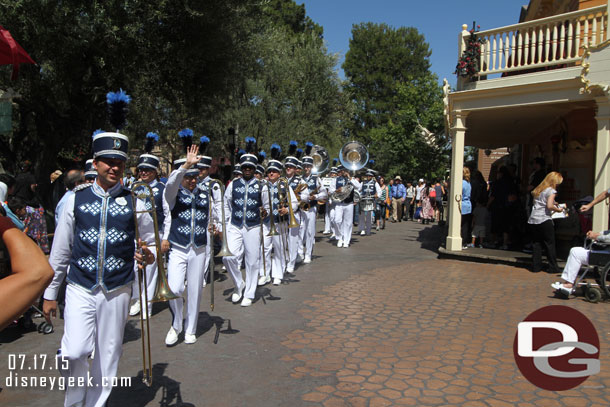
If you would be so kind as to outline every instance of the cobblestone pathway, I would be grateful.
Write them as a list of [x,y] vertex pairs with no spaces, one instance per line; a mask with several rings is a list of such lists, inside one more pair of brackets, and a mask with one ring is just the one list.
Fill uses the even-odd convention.
[[[609,406],[610,368],[607,304],[590,304],[579,299],[572,299],[568,302],[552,298],[548,275],[535,275],[513,267],[436,260],[411,263],[405,266],[375,270],[324,289],[324,293],[315,295],[299,313],[306,319],[305,328],[289,333],[281,344],[293,351],[281,359],[296,364],[291,374],[294,378],[325,377],[326,383],[301,396],[306,405],[373,407],[397,405],[430,406],[444,405],[481,407],[486,406]],[[569,305],[579,310],[592,320],[598,331],[602,349],[602,371],[574,390],[559,393],[538,389],[525,380],[515,365],[512,349],[517,323],[539,307],[553,304]]]

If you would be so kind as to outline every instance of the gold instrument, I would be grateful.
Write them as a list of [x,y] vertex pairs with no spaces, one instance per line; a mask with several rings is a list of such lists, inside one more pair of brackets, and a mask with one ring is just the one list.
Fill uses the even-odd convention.
[[[285,187],[285,193],[280,196],[280,201],[287,205],[289,210],[289,219],[288,228],[294,228],[300,226],[295,217],[290,200],[290,188],[288,180],[284,176],[278,180],[278,186],[283,184]],[[298,200],[298,196],[297,189],[299,192],[308,186],[305,184],[300,184],[294,191]],[[282,201],[282,195],[283,195],[284,199]],[[303,186],[303,188],[299,187]]]
[[[212,203],[215,203],[214,196],[212,192],[214,183],[218,185],[220,190],[221,218],[221,223],[223,232],[222,235],[222,241],[221,248],[218,254],[219,257],[233,256],[228,247],[224,207],[224,197],[225,189],[223,183],[217,179],[210,179],[208,184],[210,200],[208,222],[212,222],[212,213],[213,207]],[[209,271],[210,275],[210,305],[212,312],[214,309],[214,266],[215,268],[214,259],[214,250],[213,246],[214,236],[214,230],[212,226],[212,233],[208,244],[211,244],[210,251]]]
[[270,210],[270,230],[267,236],[269,236],[269,237],[278,235],[278,233],[273,214],[273,203],[272,199],[273,199],[271,190],[272,186],[270,182],[267,182],[268,195]]
[[[170,300],[179,298],[170,289],[168,283],[161,250],[161,242],[159,236],[159,227],[157,217],[153,191],[149,184],[142,181],[138,181],[132,185],[131,195],[132,199],[135,225],[135,238],[138,243],[140,236],[137,218],[138,213],[149,213],[153,220],[156,251],[156,255],[158,270],[156,290],[151,302],[165,302]],[[150,387],[152,384],[152,368],[150,338],[149,318],[146,318],[146,329],[144,329],[144,315],[148,316],[148,295],[146,287],[146,271],[145,267],[138,267],[139,284],[141,308],[140,317],[141,327],[143,370],[143,383]],[[152,209],[146,210],[136,210],[137,199],[142,199],[145,203],[148,198]],[[142,301],[142,292],[144,295],[144,301]]]
[[[267,274],[266,263],[265,248],[263,230],[263,226],[264,220],[263,216],[260,216],[260,231],[261,251],[262,251],[261,255],[263,264],[264,275],[266,278]],[[265,182],[263,179],[259,179],[258,182],[260,189],[261,194],[262,196],[262,192],[263,186]],[[273,218],[272,213],[270,215],[272,219]],[[271,202],[270,200],[270,204],[271,206]],[[261,206],[261,210],[263,209]],[[269,187],[268,190],[269,192]]]

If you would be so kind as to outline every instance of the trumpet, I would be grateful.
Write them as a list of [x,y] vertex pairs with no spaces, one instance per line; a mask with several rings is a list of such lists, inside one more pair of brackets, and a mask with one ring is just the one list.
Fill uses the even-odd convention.
[[[223,232],[222,235],[222,243],[221,248],[218,254],[218,257],[233,256],[228,247],[224,207],[224,196],[225,188],[221,181],[217,179],[210,179],[208,185],[210,200],[208,201],[215,203],[213,192],[212,194],[214,184],[218,184],[220,191],[221,217],[221,223]],[[214,259],[214,253],[213,246],[214,234],[212,234],[208,243],[211,245],[210,250],[210,260],[209,264],[210,282],[210,305],[212,312],[214,309],[214,266],[215,268]],[[208,221],[211,222],[213,205],[210,203]],[[214,227],[212,225],[212,233],[214,231]]]
[[[161,245],[159,234],[159,227],[157,217],[153,191],[149,184],[142,181],[133,184],[131,194],[133,207],[135,226],[135,236],[136,242],[139,241],[140,236],[137,218],[137,213],[149,213],[153,220],[158,272],[156,290],[151,302],[165,302],[179,297],[170,290],[167,280],[167,276],[162,258]],[[146,329],[144,329],[144,315],[148,316],[148,295],[146,287],[146,272],[145,268],[138,267],[140,299],[144,293],[144,299],[141,303],[141,310],[140,315],[142,347],[143,373],[143,383],[150,387],[152,384],[152,369],[149,318],[146,318]],[[146,201],[148,198],[151,205],[151,209],[138,211],[136,209],[137,198]]]

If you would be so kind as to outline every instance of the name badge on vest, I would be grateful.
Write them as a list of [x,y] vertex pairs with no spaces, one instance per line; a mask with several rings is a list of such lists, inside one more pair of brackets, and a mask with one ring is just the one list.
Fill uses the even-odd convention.
[[200,193],[199,196],[202,200],[203,199],[205,198],[205,194],[204,193]]
[[127,201],[126,200],[124,197],[118,197],[115,201],[117,204],[123,206],[127,205]]
[[152,190],[155,195],[158,193],[159,189],[155,187],[155,188],[152,189]]

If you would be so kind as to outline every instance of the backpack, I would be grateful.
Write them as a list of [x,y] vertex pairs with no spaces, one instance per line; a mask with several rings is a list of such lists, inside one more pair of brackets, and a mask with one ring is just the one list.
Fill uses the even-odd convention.
[[434,187],[431,187],[429,191],[428,197],[429,196],[431,198],[436,198],[436,191]]

